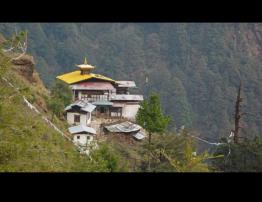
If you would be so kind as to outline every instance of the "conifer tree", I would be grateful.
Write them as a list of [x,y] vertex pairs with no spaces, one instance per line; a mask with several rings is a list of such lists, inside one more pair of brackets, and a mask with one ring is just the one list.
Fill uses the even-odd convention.
[[142,102],[137,114],[136,119],[137,123],[144,127],[143,128],[147,130],[149,134],[148,155],[148,168],[149,172],[151,170],[150,161],[151,143],[151,139],[152,133],[163,133],[166,129],[170,121],[169,117],[164,115],[162,112],[159,96],[157,94],[153,94],[151,95],[150,95],[149,99]]
[[151,144],[151,139],[152,133],[161,133],[165,131],[170,121],[169,117],[164,115],[162,112],[159,96],[156,94],[152,94],[149,98],[149,99],[142,102],[141,107],[140,107],[138,112],[136,118],[137,123],[144,127],[148,132],[149,134],[149,144]]

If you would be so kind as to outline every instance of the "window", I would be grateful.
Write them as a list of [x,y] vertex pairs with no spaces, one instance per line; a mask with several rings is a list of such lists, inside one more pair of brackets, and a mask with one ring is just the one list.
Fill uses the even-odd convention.
[[77,136],[77,139],[80,139],[80,136]]
[[80,121],[80,115],[74,115],[74,122],[75,122],[79,123]]
[[100,108],[100,113],[105,113],[105,108],[103,107]]

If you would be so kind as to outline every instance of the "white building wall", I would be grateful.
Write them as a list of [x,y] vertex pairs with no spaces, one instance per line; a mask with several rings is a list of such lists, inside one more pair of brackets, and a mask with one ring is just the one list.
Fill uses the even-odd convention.
[[90,116],[92,116],[91,113],[87,113],[87,125],[90,125],[91,123],[91,121],[92,117]]
[[140,106],[139,104],[127,104],[123,107],[122,111],[122,115],[124,118],[128,118],[132,120],[135,120],[136,115]]
[[80,124],[83,125],[87,125],[87,115],[85,115],[81,114],[80,117]]
[[[91,122],[91,115],[90,113],[84,114],[75,113],[71,112],[67,112],[67,120],[68,124],[72,125],[75,124],[89,125]],[[74,115],[80,115],[80,123],[75,123],[74,120]]]
[[[87,144],[90,144],[93,140],[93,135],[87,134],[75,134],[73,138],[74,143],[76,143],[80,145],[84,145],[83,146]],[[79,140],[78,138],[79,135]]]
[[74,123],[74,114],[76,113],[67,112],[67,120],[68,124],[73,125]]
[[78,99],[81,100],[81,95],[82,97],[81,92],[82,91],[79,91],[78,94]]

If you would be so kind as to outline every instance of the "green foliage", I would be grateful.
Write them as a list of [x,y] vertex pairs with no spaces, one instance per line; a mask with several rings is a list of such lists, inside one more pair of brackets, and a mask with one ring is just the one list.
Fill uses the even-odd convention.
[[165,158],[167,158],[169,162],[172,166],[178,172],[205,172],[209,171],[208,166],[202,162],[209,158],[209,154],[206,152],[205,152],[202,154],[198,155],[194,155],[194,151],[191,144],[188,142],[187,141],[182,151],[184,154],[183,158],[181,160],[176,157],[171,158],[168,154],[164,153]]
[[243,140],[241,143],[237,144],[231,143],[230,146],[230,154],[228,145],[221,146],[216,150],[215,155],[224,155],[224,158],[220,159],[214,159],[212,162],[212,166],[213,164],[214,168],[220,171],[231,172],[261,172],[262,170],[262,139],[259,137],[255,137],[255,138]]
[[170,106],[170,111],[172,111],[172,113],[176,115],[175,120],[177,121],[176,124],[176,125],[181,126],[183,125],[187,127],[191,127],[193,123],[193,116],[190,105],[187,98],[187,94],[185,89],[181,81],[176,77],[174,77],[172,81],[174,90],[172,93],[174,94],[174,103],[171,103]]
[[54,83],[53,87],[51,89],[51,97],[60,99],[62,102],[64,106],[66,106],[70,104],[72,100],[72,92],[68,85],[65,83],[61,81],[57,80]]
[[116,172],[123,171],[121,167],[120,166],[120,156],[107,144],[101,144],[99,147],[99,149],[94,151],[91,156],[92,160],[96,162],[99,162],[99,165],[106,168],[107,171],[112,172]]
[[[165,132],[170,121],[170,119],[168,116],[164,116],[162,112],[160,101],[160,100],[157,94],[153,94],[147,99],[149,100],[144,100],[141,105],[136,116],[136,122],[149,132],[149,145],[147,146],[148,154],[149,155],[152,150],[151,147],[151,139],[152,133],[161,133]],[[148,168],[150,171],[150,158],[148,155]]]
[[121,171],[121,169],[119,165],[119,158],[120,158],[112,149],[109,145],[105,144],[99,144],[99,148],[92,151],[91,152],[90,156],[87,156],[83,155],[80,157],[81,161],[77,162],[75,167],[73,169],[78,172],[116,172]]
[[48,101],[48,106],[53,112],[53,114],[55,114],[59,117],[61,117],[65,107],[71,103],[72,99],[72,93],[69,87],[64,83],[60,81],[56,81],[51,89],[51,97]]
[[[3,76],[4,76],[8,69],[9,63],[9,58],[4,55],[0,49],[0,62],[1,60],[0,67],[0,75]],[[1,45],[0,48],[1,50]]]
[[163,115],[161,108],[160,100],[158,95],[156,94],[152,94],[149,98],[148,100],[144,100],[141,105],[141,106],[138,111],[136,118],[137,123],[144,127],[149,133],[161,133],[165,131],[170,121],[170,117]]
[[10,142],[1,141],[0,144],[0,166],[10,161],[15,160],[18,156],[18,150],[17,145],[10,144]]
[[[58,115],[56,116],[60,117],[64,109],[64,105],[62,101],[58,98],[54,97],[54,98],[49,99],[48,103],[48,107],[52,110],[53,114]],[[53,121],[53,118],[52,119]]]
[[[172,133],[166,133],[161,135],[158,134],[153,137],[153,140],[151,145],[146,144],[141,151],[141,155],[144,159],[141,164],[141,171],[160,172],[209,172],[209,167],[205,161],[212,156],[206,152],[200,154],[196,154],[196,147],[194,142],[187,134],[179,135]],[[150,169],[148,170],[147,164],[150,160]],[[148,150],[150,151],[150,155],[148,155]]]

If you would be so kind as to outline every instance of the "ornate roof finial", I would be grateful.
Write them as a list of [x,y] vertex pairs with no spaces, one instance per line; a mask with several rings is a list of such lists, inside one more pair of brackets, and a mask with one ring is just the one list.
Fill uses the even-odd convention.
[[92,71],[91,70],[95,68],[95,67],[87,63],[87,60],[85,56],[84,63],[85,64],[76,65],[80,68],[81,74],[88,74]]

